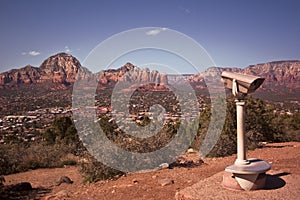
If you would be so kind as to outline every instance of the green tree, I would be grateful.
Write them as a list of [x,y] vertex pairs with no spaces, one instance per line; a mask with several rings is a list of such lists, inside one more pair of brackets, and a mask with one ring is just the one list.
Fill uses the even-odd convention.
[[300,113],[294,113],[293,115],[281,114],[276,114],[273,120],[272,121],[272,125],[276,131],[274,135],[274,141],[278,142],[295,141],[300,141]]
[[245,120],[246,132],[249,133],[248,137],[253,137],[251,138],[255,140],[255,138],[260,140],[269,141],[274,141],[274,134],[277,130],[275,128],[272,124],[272,120],[273,120],[275,116],[273,112],[274,108],[270,106],[266,105],[264,101],[260,99],[256,99],[249,95],[246,99],[246,116],[245,114],[246,119]]
[[[226,104],[226,116],[224,126],[218,141],[208,156],[214,157],[230,155],[236,152],[236,144],[237,140],[236,127],[236,108],[235,104],[234,99],[232,96],[228,96]],[[219,119],[222,120],[224,119]]]
[[42,136],[45,141],[46,141],[48,145],[52,145],[55,144],[56,139],[57,135],[56,134],[53,130],[52,128],[47,128],[49,129],[46,129]]
[[50,145],[61,142],[61,143],[69,145],[73,144],[77,144],[79,140],[78,134],[74,124],[71,118],[69,117],[64,117],[56,119],[55,119],[52,124],[52,127],[47,129],[43,135],[44,140]]
[[[247,147],[251,149],[256,148],[261,141],[266,141],[271,142],[281,140],[279,141],[283,141],[283,139],[279,137],[283,135],[283,128],[287,123],[291,124],[291,122],[287,122],[287,119],[279,121],[278,120],[273,111],[274,107],[268,105],[263,101],[259,99],[254,98],[250,95],[246,98],[245,121],[245,127],[247,143]],[[232,154],[237,152],[236,151],[237,132],[236,128],[237,124],[236,117],[236,106],[234,97],[230,94],[227,98],[227,104],[226,117],[222,132],[218,141],[208,156],[223,156]],[[201,113],[200,118],[200,127],[197,136],[200,137],[201,142],[206,137],[206,133],[211,119],[211,105],[207,105],[203,112]],[[297,126],[298,119],[296,118],[293,124]],[[195,143],[197,144],[197,140]]]

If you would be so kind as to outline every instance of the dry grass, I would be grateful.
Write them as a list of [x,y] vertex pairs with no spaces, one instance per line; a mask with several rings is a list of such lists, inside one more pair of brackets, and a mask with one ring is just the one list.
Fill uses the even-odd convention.
[[70,147],[61,145],[46,145],[42,143],[33,143],[29,145],[21,144],[0,144],[0,174],[3,175],[26,171],[30,169],[45,168],[61,167],[65,165],[71,163],[73,164],[77,161],[66,159],[65,161],[64,159],[69,151],[70,151]]

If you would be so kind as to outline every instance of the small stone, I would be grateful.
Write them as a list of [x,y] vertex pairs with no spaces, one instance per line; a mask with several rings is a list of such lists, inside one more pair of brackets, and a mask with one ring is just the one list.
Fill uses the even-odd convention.
[[133,187],[133,185],[132,184],[128,184],[128,185],[125,186],[127,187]]
[[136,179],[134,179],[132,180],[134,184],[138,184],[139,181]]
[[162,186],[166,186],[169,185],[174,184],[174,180],[167,178],[163,179],[158,180],[158,184]]
[[122,185],[118,185],[117,188],[122,188],[133,187],[133,185],[131,184],[120,184]]
[[62,176],[57,183],[56,186],[58,186],[63,183],[70,184],[74,183],[73,182],[70,178],[66,176]]
[[161,169],[165,169],[169,168],[169,164],[167,163],[163,163],[159,165],[160,170]]
[[157,177],[157,175],[153,175],[152,178],[152,179],[156,179]]
[[194,149],[193,148],[189,148],[187,151],[187,153],[195,153]]

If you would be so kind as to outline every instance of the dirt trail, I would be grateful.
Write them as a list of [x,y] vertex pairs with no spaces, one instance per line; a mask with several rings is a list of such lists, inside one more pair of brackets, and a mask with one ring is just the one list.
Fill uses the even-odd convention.
[[[83,184],[81,175],[79,172],[79,167],[71,167],[55,169],[41,169],[5,176],[6,181],[4,185],[10,185],[22,182],[30,182],[34,189],[31,193],[23,194],[10,194],[11,197],[4,197],[12,199],[46,199],[73,199],[84,200],[88,199],[111,200],[125,200],[129,199],[134,200],[164,199],[165,200],[174,199],[176,192],[177,192],[217,173],[223,171],[225,167],[232,164],[236,155],[222,158],[208,158],[204,159],[204,164],[194,167],[176,167],[172,169],[165,169],[157,171],[144,173],[129,174],[113,181],[102,181],[91,184]],[[278,170],[293,174],[300,174],[300,142],[283,143],[269,144],[263,148],[247,152],[247,158],[253,157],[262,159],[272,164],[272,170]],[[61,176],[68,176],[75,182],[72,184],[64,184],[54,186]],[[166,179],[171,181],[169,185],[163,186],[160,183]],[[188,157],[192,158],[198,155],[195,154],[189,154]],[[287,199],[293,199],[293,197],[287,197]],[[60,194],[55,196],[58,192]]]

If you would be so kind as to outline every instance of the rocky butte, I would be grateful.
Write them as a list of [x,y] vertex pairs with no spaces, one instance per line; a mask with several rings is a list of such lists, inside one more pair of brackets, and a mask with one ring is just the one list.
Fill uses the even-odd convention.
[[139,69],[141,68],[137,67],[130,63],[126,63],[125,65],[118,69],[108,69],[97,74],[100,78],[100,83],[102,84],[106,84],[110,82],[115,82],[115,83],[119,81],[124,82],[131,82],[150,83],[155,83],[155,85],[168,85],[168,81],[167,76],[165,73],[161,74],[156,70],[152,70],[151,72],[149,68]]
[[118,69],[110,69],[99,72],[94,74],[80,64],[80,63],[76,58],[69,54],[64,53],[60,53],[50,57],[43,62],[39,67],[35,67],[28,65],[20,69],[14,69],[0,74],[0,86],[14,86],[22,84],[26,84],[49,83],[47,82],[69,85],[73,84],[80,69],[81,78],[88,79],[99,78],[101,84],[105,85],[112,82],[116,82],[120,81],[131,82],[135,81],[138,82],[149,82],[154,83],[157,85],[167,85],[168,83],[167,74],[161,74],[155,70],[150,71],[149,68],[141,69],[136,66],[132,65],[131,63],[127,63],[122,67]]
[[93,75],[86,68],[82,67],[80,63],[76,58],[71,55],[64,53],[60,53],[50,57],[43,62],[39,67],[35,67],[28,65],[23,68],[19,69],[14,69],[4,73],[0,74],[0,85],[4,86],[7,85],[14,86],[12,85],[27,84],[44,83],[48,82],[65,84],[68,85],[74,83],[77,74],[79,69],[86,73],[87,77]]

